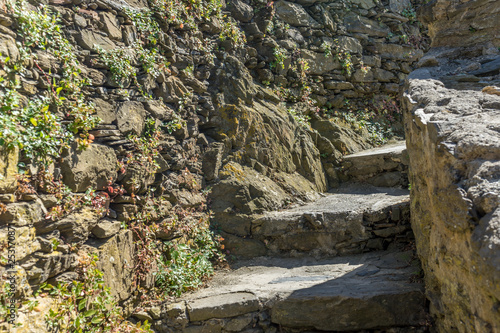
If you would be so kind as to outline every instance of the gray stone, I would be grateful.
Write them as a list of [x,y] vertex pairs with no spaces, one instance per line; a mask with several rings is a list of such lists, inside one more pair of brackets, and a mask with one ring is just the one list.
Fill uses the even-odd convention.
[[107,238],[112,236],[116,234],[120,231],[121,227],[121,222],[119,221],[107,219],[103,219],[99,221],[99,222],[91,231],[94,236],[98,238]]
[[202,169],[206,180],[209,181],[215,180],[218,176],[219,170],[222,165],[223,144],[215,144],[208,149],[205,153],[203,157],[203,162]]
[[372,71],[374,75],[374,78],[379,82],[391,82],[398,79],[396,77],[392,72],[388,71],[378,68],[373,68]]
[[5,227],[8,223],[12,227],[18,227],[29,226],[34,224],[43,220],[45,216],[44,208],[40,200],[35,200],[37,201],[14,203],[7,206],[5,211],[0,214],[0,225]]
[[121,41],[122,39],[122,32],[120,28],[119,23],[115,15],[112,14],[107,12],[102,12],[98,15],[101,21],[104,25],[104,30],[108,35],[110,38],[116,40]]
[[371,0],[352,0],[350,1],[354,4],[356,4],[360,7],[367,10],[372,8],[375,7],[375,3]]
[[15,62],[19,60],[19,51],[16,45],[15,39],[10,36],[3,34],[0,33],[0,54],[1,54],[3,58],[10,57],[11,61]]
[[133,280],[131,277],[133,273],[136,260],[136,256],[133,233],[132,230],[122,230],[117,234],[110,238],[90,241],[87,243],[90,247],[98,250],[99,259],[97,268],[102,271],[106,286],[110,288],[111,295],[120,301],[124,301],[130,297],[132,292]]
[[421,320],[426,317],[423,308],[425,301],[423,290],[406,282],[386,281],[382,278],[372,278],[370,283],[364,283],[352,277],[351,280],[345,279],[336,279],[324,282],[313,287],[297,291],[282,301],[278,302],[272,309],[272,322],[290,327],[313,327],[319,330],[331,331],[361,330],[386,327],[419,325]]
[[500,55],[493,60],[482,64],[481,68],[470,73],[473,75],[480,76],[494,75],[499,73],[500,71]]
[[234,18],[240,21],[245,22],[250,22],[254,15],[253,8],[249,5],[240,0],[232,0],[228,1],[227,9],[230,11]]
[[361,44],[359,40],[351,37],[345,36],[341,36],[337,38],[339,43],[339,47],[343,50],[350,52],[352,54],[361,54],[363,53],[363,49]]
[[88,238],[91,231],[97,224],[101,216],[96,211],[88,207],[86,207],[80,211],[67,216],[62,219],[55,221],[51,221],[49,220],[35,224],[38,233],[41,234],[48,233],[58,229],[64,241],[70,244],[83,244]]
[[106,50],[116,49],[116,45],[108,38],[101,35],[89,29],[85,29],[80,31],[76,36],[76,40],[81,47],[87,50],[95,50],[95,46],[98,46]]
[[410,0],[390,0],[389,5],[390,9],[394,12],[400,14],[405,10],[409,10],[413,9],[412,4]]
[[309,73],[313,75],[318,75],[325,74],[333,70],[341,68],[340,62],[332,56],[327,56],[323,53],[314,52],[306,49],[301,49],[301,57],[308,62],[310,68]]
[[75,144],[64,156],[60,165],[64,183],[74,192],[84,192],[89,188],[100,190],[107,186],[109,181],[114,182],[117,176],[116,168],[117,164],[117,158],[113,149],[103,145],[97,144],[92,144],[83,151],[78,149]]
[[327,81],[326,81],[324,84],[325,89],[334,90],[345,90],[354,89],[354,87],[352,83],[348,82]]
[[188,302],[187,305],[188,315],[191,322],[197,321],[201,321],[213,318],[224,318],[233,317],[251,312],[258,311],[260,307],[258,299],[251,293],[239,292],[237,293],[229,293],[197,299]]
[[95,104],[97,116],[102,120],[101,124],[111,124],[115,122],[116,122],[116,114],[114,109],[113,104],[110,103],[102,99],[98,98],[93,100],[94,105]]
[[381,27],[377,22],[355,14],[354,13],[350,13],[344,17],[344,22],[349,32],[360,33],[366,34],[370,36],[382,37],[386,37],[390,31],[388,27]]
[[126,101],[128,102],[119,103],[117,107],[116,115],[118,128],[124,135],[130,134],[141,135],[144,127],[144,123],[146,115],[146,110],[141,102],[133,101]]
[[276,15],[281,19],[292,26],[296,26],[301,27],[301,26],[313,28],[321,28],[322,26],[309,15],[302,6],[298,5],[298,4],[282,0],[280,0],[273,5],[276,11]]

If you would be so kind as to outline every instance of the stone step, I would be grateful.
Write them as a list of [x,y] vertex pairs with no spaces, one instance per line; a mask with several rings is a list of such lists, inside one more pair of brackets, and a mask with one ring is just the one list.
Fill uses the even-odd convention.
[[348,179],[359,182],[365,182],[375,186],[388,187],[395,187],[408,188],[408,178],[407,173],[409,161],[405,142],[402,141],[397,143],[386,145],[382,147],[363,151],[350,155],[344,156],[343,170]]
[[396,247],[413,240],[409,218],[409,190],[390,188],[379,188],[364,184],[347,184],[312,203],[282,211],[270,212],[255,218],[251,224],[251,240],[225,234],[226,245],[231,252],[241,257],[270,256],[333,256],[359,253]]
[[266,257],[241,261],[231,271],[218,272],[206,288],[185,296],[176,303],[166,305],[163,323],[174,332],[262,332],[341,331],[382,330],[393,327],[400,327],[399,332],[423,332],[426,317],[424,287],[419,280],[420,266],[412,251],[380,251],[356,255],[318,260],[311,258],[274,258]]

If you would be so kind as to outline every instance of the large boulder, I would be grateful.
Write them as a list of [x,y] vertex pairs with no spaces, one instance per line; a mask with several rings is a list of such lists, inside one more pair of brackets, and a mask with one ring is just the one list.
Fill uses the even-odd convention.
[[88,188],[92,188],[100,190],[104,188],[111,180],[112,183],[116,179],[117,159],[115,152],[112,148],[99,144],[92,144],[84,150],[79,150],[75,145],[63,156],[63,160],[60,164],[64,183],[74,192],[85,192]]

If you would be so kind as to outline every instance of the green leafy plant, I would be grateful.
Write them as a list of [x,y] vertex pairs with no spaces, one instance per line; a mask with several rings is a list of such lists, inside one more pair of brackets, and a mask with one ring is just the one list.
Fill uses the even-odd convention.
[[[86,100],[82,89],[91,82],[81,76],[79,64],[73,47],[61,31],[59,16],[51,12],[43,6],[36,10],[28,10],[23,0],[9,2],[9,11],[15,19],[18,26],[17,33],[22,42],[20,49],[21,56],[19,60],[7,58],[1,60],[0,64],[7,75],[0,77],[0,103],[2,112],[0,116],[0,144],[10,147],[17,146],[26,157],[45,164],[50,164],[53,158],[58,156],[63,148],[68,147],[70,142],[77,141],[82,148],[90,143],[88,131],[97,125],[100,119],[92,115],[95,111],[93,105]],[[15,79],[16,75],[22,75],[26,70],[25,65],[30,58],[47,82],[48,90],[45,94],[38,94],[27,101],[21,102],[20,83]],[[37,50],[43,50],[54,56],[61,63],[59,76],[52,78],[40,67],[34,52]]]
[[287,57],[287,53],[285,49],[281,47],[278,46],[273,49],[274,60],[270,65],[271,69],[276,69],[280,68],[282,69],[286,68],[284,62],[286,61]]
[[150,328],[150,324],[146,321],[144,324],[134,325],[124,320],[121,314],[121,309],[111,295],[110,288],[105,286],[103,274],[97,267],[98,256],[94,254],[90,255],[81,254],[80,258],[79,271],[80,279],[72,281],[71,283],[60,283],[56,286],[44,283],[40,287],[36,296],[50,296],[55,300],[56,308],[51,308],[45,318],[48,328],[59,331],[80,333],[81,332],[133,332],[137,333],[142,332],[153,332]]

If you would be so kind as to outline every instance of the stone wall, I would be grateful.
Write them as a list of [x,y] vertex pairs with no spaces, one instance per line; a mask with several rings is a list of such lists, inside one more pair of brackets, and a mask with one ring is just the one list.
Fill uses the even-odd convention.
[[[128,312],[134,310],[129,274],[137,259],[134,234],[121,228],[148,202],[148,193],[162,200],[160,216],[153,222],[163,226],[187,211],[186,224],[208,217],[207,203],[214,212],[213,221],[225,233],[243,242],[247,237],[245,224],[257,214],[278,209],[295,202],[305,202],[318,197],[318,193],[340,184],[338,172],[343,154],[370,147],[366,132],[321,117],[314,111],[317,105],[342,110],[348,98],[354,106],[368,96],[393,95],[422,53],[422,36],[411,15],[402,15],[412,4],[406,1],[324,1],[277,2],[272,6],[256,1],[229,0],[226,10],[246,34],[247,44],[241,47],[230,39],[220,40],[221,22],[202,22],[197,33],[182,25],[159,24],[158,48],[170,65],[155,77],[144,71],[136,55],[130,60],[142,91],[128,79],[118,83],[109,67],[100,59],[95,46],[108,50],[130,47],[142,33],[126,11],[148,9],[148,1],[80,1],[43,1],[50,11],[59,15],[63,33],[75,51],[82,77],[91,79],[91,84],[83,89],[86,100],[94,103],[101,123],[90,132],[92,141],[86,150],[79,150],[75,144],[54,159],[54,164],[46,171],[68,186],[74,198],[85,200],[85,192],[92,188],[99,196],[122,187],[126,192],[104,203],[106,213],[85,208],[47,220],[47,213],[61,202],[61,198],[49,193],[28,193],[21,188],[24,181],[15,186],[16,165],[22,165],[33,177],[41,167],[16,151],[1,150],[0,241],[8,240],[8,225],[15,233],[16,270],[21,277],[18,297],[27,296],[43,282],[71,281],[75,278],[80,248],[99,253],[106,282]],[[35,48],[37,61],[27,60],[25,73],[18,77],[24,101],[44,95],[47,90],[47,72],[59,79],[62,74],[61,64],[50,53]],[[16,61],[21,58],[15,42],[22,39],[15,19],[0,0],[0,53]],[[160,129],[162,134],[156,149],[161,153],[153,160],[133,160],[139,150],[129,135],[142,136],[150,128]],[[311,127],[301,125],[290,112],[291,107],[312,118]],[[160,240],[178,237],[158,230],[155,237]],[[215,49],[206,49],[201,41],[215,45]],[[32,2],[27,8],[34,11],[39,2]],[[149,162],[156,165],[154,172],[147,168]],[[335,57],[337,45],[344,55]],[[285,56],[281,64],[278,52],[284,52]],[[277,85],[290,90],[285,94]],[[210,187],[210,195],[201,192]],[[2,77],[8,74],[0,68]]]
[[[500,108],[500,77],[498,76],[500,53],[497,48],[489,49],[488,44],[481,43],[463,47],[434,49],[421,60],[422,67],[410,74],[405,95],[405,122],[407,146],[410,160],[411,207],[411,221],[425,276],[427,297],[430,301],[430,309],[435,321],[435,327],[438,332],[495,332],[500,330],[500,317],[498,311],[500,292],[499,206],[500,202],[500,139],[499,130]],[[475,10],[476,1],[470,1],[455,12],[448,13],[449,17],[459,17]],[[496,2],[490,2],[490,11],[495,12]],[[446,24],[438,21],[431,24],[436,27]],[[438,34],[435,44],[442,43]]]

